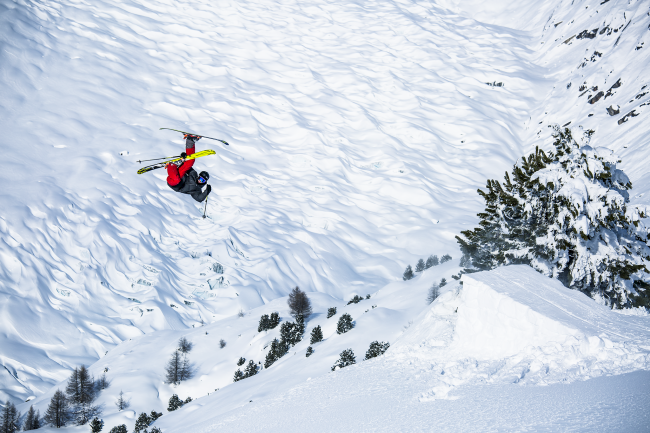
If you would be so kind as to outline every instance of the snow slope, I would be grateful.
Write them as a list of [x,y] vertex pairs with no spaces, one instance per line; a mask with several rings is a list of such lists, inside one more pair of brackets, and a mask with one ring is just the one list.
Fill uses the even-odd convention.
[[[618,430],[645,431],[650,421],[644,409],[650,401],[647,385],[650,378],[650,317],[623,315],[598,304],[581,293],[570,290],[523,265],[463,276],[463,282],[444,286],[442,295],[429,307],[421,302],[430,283],[456,270],[450,263],[427,270],[413,281],[393,283],[362,302],[347,306],[326,295],[313,294],[315,315],[307,323],[307,331],[320,324],[326,340],[313,345],[315,353],[305,358],[308,341],[303,341],[268,369],[262,369],[256,376],[232,383],[238,357],[263,361],[269,342],[280,334],[278,329],[257,333],[259,316],[277,309],[287,321],[286,299],[278,299],[242,318],[230,318],[189,331],[159,331],[120,344],[89,369],[98,375],[107,367],[111,386],[100,395],[107,428],[124,423],[131,429],[138,414],[155,409],[166,414],[155,423],[165,432],[258,431],[269,429],[328,431],[346,426],[354,431],[429,431],[434,427],[448,432],[472,428],[482,431],[544,428],[553,430],[604,431]],[[195,368],[195,377],[175,387],[164,383],[164,365],[182,335],[195,344],[190,356]],[[381,358],[362,361],[371,340],[390,341],[391,349]],[[330,370],[342,349],[352,348],[358,364],[334,372]],[[335,333],[335,321],[345,312],[355,318],[355,328],[342,336]],[[166,412],[166,402],[174,392],[182,398],[193,397],[194,401],[176,412]],[[56,388],[22,406],[25,410],[31,404],[43,411]],[[113,404],[122,389],[132,406],[119,413]],[[337,306],[337,316],[327,319],[324,313],[330,306]],[[222,337],[228,344],[221,350],[217,344]],[[69,431],[84,431],[84,427],[72,427]]]
[[[596,129],[595,144],[611,147],[622,156],[622,166],[634,183],[633,202],[648,205],[646,91],[648,7],[646,2],[491,2],[492,9],[477,8],[475,3],[396,1],[354,3],[311,1],[132,1],[14,0],[0,3],[0,150],[12,159],[0,174],[0,361],[0,400],[45,396],[79,363],[91,364],[121,342],[146,334],[178,336],[189,327],[219,320],[218,331],[240,310],[261,312],[298,285],[326,304],[374,292],[400,278],[404,267],[429,254],[457,254],[453,235],[475,224],[481,202],[475,192],[489,178],[499,177],[517,158],[537,145],[547,146],[550,122]],[[178,136],[157,130],[163,126],[195,131],[228,140],[232,147],[215,146],[219,155],[196,163],[211,172],[214,192],[208,204],[209,220],[200,220],[201,206],[167,189],[162,172],[136,176],[137,159],[177,154],[182,146]],[[618,30],[578,39],[580,32],[606,26]],[[591,104],[587,102],[621,78],[623,84]],[[611,117],[606,110],[613,103],[621,113]],[[211,268],[217,262],[225,267],[223,276]],[[204,139],[198,147],[215,145]]]

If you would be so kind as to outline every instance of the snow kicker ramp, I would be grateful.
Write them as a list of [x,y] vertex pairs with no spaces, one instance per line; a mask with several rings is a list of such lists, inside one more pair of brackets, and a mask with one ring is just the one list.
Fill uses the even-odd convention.
[[519,265],[463,276],[463,285],[456,290],[448,292],[438,298],[420,321],[409,329],[390,351],[399,358],[432,362],[447,370],[451,385],[471,379],[482,381],[526,381],[530,383],[541,384],[580,379],[607,374],[618,374],[650,367],[650,317],[623,315],[597,303],[582,293],[565,288],[561,283],[543,276],[527,266]]

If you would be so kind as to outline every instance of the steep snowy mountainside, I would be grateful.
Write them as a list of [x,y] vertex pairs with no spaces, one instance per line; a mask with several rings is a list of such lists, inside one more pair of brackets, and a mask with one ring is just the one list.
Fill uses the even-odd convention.
[[[429,307],[422,308],[416,295],[425,285],[423,279],[433,280],[441,275],[425,274],[415,282],[397,283],[399,290],[381,292],[369,301],[381,305],[386,301],[411,302],[405,316],[395,315],[381,318],[385,328],[376,327],[379,323],[362,318],[384,313],[378,308],[365,313],[354,330],[342,335],[330,334],[309,358],[304,357],[305,342],[296,347],[297,353],[253,377],[221,388],[217,391],[159,419],[156,424],[166,432],[256,431],[282,425],[292,431],[297,430],[296,417],[309,431],[331,431],[331,424],[321,424],[326,419],[344,419],[348,428],[357,431],[427,431],[421,423],[427,421],[446,431],[456,431],[464,410],[473,405],[469,418],[475,429],[489,431],[488,425],[495,424],[506,430],[529,425],[533,430],[545,427],[553,431],[563,430],[577,417],[584,425],[577,431],[606,431],[610,423],[627,426],[639,425],[632,418],[648,426],[650,419],[622,408],[606,398],[602,389],[598,418],[611,418],[595,427],[583,403],[580,410],[574,407],[577,401],[584,403],[592,397],[572,383],[607,375],[618,375],[644,369],[646,378],[650,367],[650,322],[647,317],[622,315],[596,303],[585,295],[571,290],[525,266],[510,266],[492,271],[463,276],[463,284],[446,285],[441,296]],[[494,401],[501,401],[514,392],[513,388],[529,388],[517,395],[535,407],[518,413],[518,422],[506,414],[499,420],[493,419]],[[391,348],[380,358],[362,362],[358,342],[384,336],[391,339]],[[565,407],[540,402],[536,385],[550,386],[561,384],[575,394],[571,397],[563,395]],[[334,361],[332,346],[339,348],[354,347],[358,364],[334,372],[327,369]],[[418,311],[401,335],[381,334],[390,328],[398,328],[409,315]],[[634,407],[639,408],[650,401],[650,394],[639,389]],[[628,384],[628,393],[637,388]],[[191,392],[184,387],[182,396]],[[313,324],[325,322],[319,317]],[[612,383],[613,390],[622,383]]]
[[[190,1],[130,1],[14,0],[0,3],[0,150],[12,159],[0,173],[0,232],[0,290],[2,298],[0,329],[0,399],[22,399],[45,392],[76,365],[93,363],[115,344],[146,332],[196,326],[249,310],[286,295],[293,286],[343,299],[377,290],[400,277],[405,266],[431,254],[455,253],[454,235],[474,222],[479,203],[476,188],[508,167],[526,148],[520,136],[529,110],[544,93],[536,86],[539,68],[530,62],[527,36],[465,18],[430,2],[367,2],[362,6],[348,2]],[[229,148],[202,139],[198,148],[215,147],[218,156],[199,159],[196,167],[210,170],[213,189],[207,208],[209,219],[201,220],[202,206],[168,189],[163,171],[136,176],[137,160],[177,154],[182,148],[180,137],[158,127],[175,127],[229,140]],[[506,80],[506,89],[486,85]]]

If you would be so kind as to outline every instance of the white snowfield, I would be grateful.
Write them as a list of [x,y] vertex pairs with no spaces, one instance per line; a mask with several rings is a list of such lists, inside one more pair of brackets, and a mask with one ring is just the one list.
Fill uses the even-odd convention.
[[[352,422],[359,431],[501,430],[520,429],[648,431],[638,407],[648,407],[648,316],[619,316],[521,266],[465,276],[462,290],[450,276],[459,272],[455,234],[475,226],[483,202],[475,192],[537,146],[551,151],[550,124],[596,130],[591,145],[613,149],[634,187],[630,196],[633,205],[650,206],[649,37],[648,2],[571,0],[535,1],[390,0],[355,2],[312,0],[92,0],[9,0],[0,2],[0,146],[5,163],[0,171],[0,364],[0,400],[29,401],[42,411],[76,365],[90,365],[96,377],[108,366],[112,387],[100,394],[107,429],[123,422],[131,428],[140,411],[164,411],[172,393],[199,400],[157,422],[165,431],[254,431],[273,419],[271,430],[298,430],[301,421],[325,432]],[[308,292],[316,312],[307,327],[322,325],[326,339],[309,359],[304,356],[308,341],[260,375],[232,384],[238,357],[262,361],[277,330],[257,335],[259,315],[278,310],[287,321],[286,296],[295,285]],[[214,148],[218,155],[197,159],[195,168],[210,171],[212,189],[204,221],[202,205],[167,188],[164,170],[137,176],[138,160],[175,155],[183,149],[182,137],[159,127],[182,129],[227,140],[229,147],[203,139],[197,148]],[[195,378],[176,387],[163,384],[163,367],[181,335],[194,341]],[[454,260],[403,283],[404,267],[432,254],[452,254]],[[549,403],[545,409],[523,418],[505,412],[540,397]],[[382,359],[360,362],[372,340],[389,341],[392,347]],[[360,365],[329,373],[340,352],[352,347]],[[449,283],[430,309],[424,302],[427,289],[444,277]],[[344,310],[354,316],[355,329],[339,337],[334,324]],[[117,414],[113,402],[122,389],[133,407]],[[354,294],[373,297],[355,305],[345,305]],[[286,420],[301,403],[306,417]],[[324,318],[330,306],[339,306],[337,317]],[[572,382],[570,390],[552,384]]]

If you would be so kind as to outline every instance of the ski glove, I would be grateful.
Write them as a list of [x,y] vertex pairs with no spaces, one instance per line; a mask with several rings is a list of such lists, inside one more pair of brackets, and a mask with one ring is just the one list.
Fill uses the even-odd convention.
[[180,155],[181,158],[185,159],[187,156],[188,155],[184,152],[183,151]]
[[207,194],[206,196],[210,194],[211,190],[211,185],[208,184],[206,188],[206,192]]

